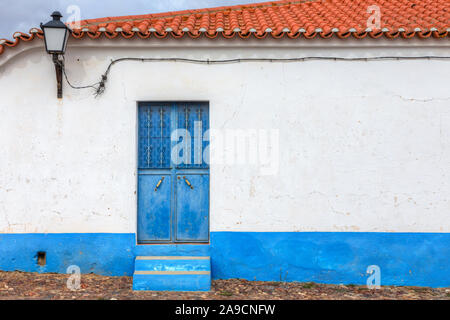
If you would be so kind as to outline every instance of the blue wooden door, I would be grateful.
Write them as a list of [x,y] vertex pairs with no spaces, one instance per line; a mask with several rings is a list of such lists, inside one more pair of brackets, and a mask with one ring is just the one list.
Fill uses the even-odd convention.
[[138,114],[138,222],[137,231],[139,243],[209,242],[209,187],[208,142],[204,138],[209,128],[209,109],[207,103],[192,102],[166,103],[140,103]]

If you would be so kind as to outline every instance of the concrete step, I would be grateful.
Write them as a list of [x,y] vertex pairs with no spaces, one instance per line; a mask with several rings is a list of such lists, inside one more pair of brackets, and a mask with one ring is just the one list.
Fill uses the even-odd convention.
[[211,268],[210,257],[202,256],[203,257],[181,256],[137,256],[135,262],[135,269],[133,277],[133,290],[170,291],[209,291],[211,286]]

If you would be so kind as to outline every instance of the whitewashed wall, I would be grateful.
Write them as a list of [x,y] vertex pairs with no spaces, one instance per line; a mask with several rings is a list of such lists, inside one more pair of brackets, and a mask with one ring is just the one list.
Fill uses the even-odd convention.
[[[336,61],[313,61],[286,63],[257,62],[221,65],[205,65],[168,62],[123,62],[114,66],[110,74],[105,94],[95,99],[90,90],[72,90],[65,84],[63,101],[57,101],[54,67],[38,40],[0,58],[0,233],[44,232],[136,232],[136,102],[158,100],[206,100],[210,102],[211,129],[279,129],[279,170],[274,175],[263,174],[258,166],[213,164],[211,170],[211,231],[376,231],[399,232],[450,232],[450,61],[436,60],[348,62]],[[111,59],[125,57],[179,57],[221,59],[240,57],[297,57],[315,55],[323,56],[450,55],[450,46],[444,41],[386,41],[382,40],[340,41],[180,41],[86,41],[71,42],[66,58],[67,73],[73,84],[82,85],[97,82]]]

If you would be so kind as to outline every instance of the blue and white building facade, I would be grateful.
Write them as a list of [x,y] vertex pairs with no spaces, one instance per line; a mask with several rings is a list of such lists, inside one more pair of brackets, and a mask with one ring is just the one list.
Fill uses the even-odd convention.
[[[220,60],[244,58],[269,60],[222,64],[185,63],[178,61],[123,61],[112,66],[104,93],[96,98],[91,89],[74,90],[65,83],[63,100],[56,99],[54,70],[51,58],[45,52],[42,42],[33,42],[5,53],[0,60],[0,271],[65,272],[70,265],[79,265],[81,272],[123,277],[136,273],[136,257],[209,257],[211,279],[241,278],[252,280],[366,284],[368,266],[379,266],[382,285],[450,286],[450,60],[441,59],[407,59],[403,57],[449,56],[450,46],[447,40],[410,40],[367,39],[312,39],[308,42],[285,39],[224,39],[82,40],[70,39],[65,59],[67,76],[74,85],[96,83],[112,60],[123,58],[176,58]],[[275,61],[279,58],[308,58],[321,56],[321,60]],[[46,254],[45,265],[38,264],[38,252]],[[391,55],[400,59],[378,59]],[[369,58],[359,62],[350,58]]]

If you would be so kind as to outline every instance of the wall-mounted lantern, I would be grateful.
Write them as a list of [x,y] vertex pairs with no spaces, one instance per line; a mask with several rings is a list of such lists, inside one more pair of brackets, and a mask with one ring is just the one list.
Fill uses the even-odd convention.
[[45,45],[47,53],[53,55],[53,61],[55,66],[57,83],[57,94],[58,98],[62,98],[62,78],[64,65],[64,61],[59,57],[65,53],[68,39],[71,32],[70,28],[65,25],[61,20],[62,16],[60,12],[56,11],[50,16],[54,19],[44,24],[41,23],[41,29],[43,30],[44,34]]

